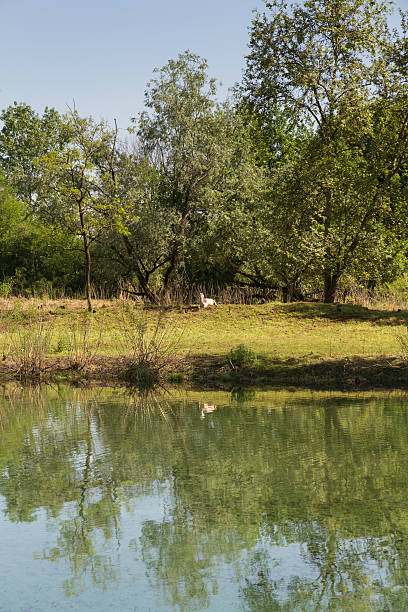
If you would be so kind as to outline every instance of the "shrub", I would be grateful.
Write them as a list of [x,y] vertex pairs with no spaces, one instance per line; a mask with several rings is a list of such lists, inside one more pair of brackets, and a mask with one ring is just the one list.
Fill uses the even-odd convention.
[[404,361],[408,363],[408,326],[407,326],[404,332],[397,334],[397,339],[399,343],[401,351],[401,356]]
[[143,388],[151,387],[160,382],[164,369],[169,363],[174,361],[174,352],[180,336],[177,329],[172,321],[166,318],[164,312],[160,312],[155,323],[150,323],[148,311],[137,312],[132,308],[124,308],[122,312],[122,350],[127,354],[122,372],[122,376],[126,381],[134,383]]
[[70,345],[69,341],[67,337],[63,335],[59,335],[61,336],[58,336],[54,350],[55,353],[60,353],[68,351],[70,347]]
[[41,379],[50,366],[46,365],[46,355],[49,349],[51,341],[51,327],[45,324],[44,320],[39,316],[37,323],[30,328],[22,329],[19,325],[16,332],[10,336],[9,346],[13,368],[18,376],[22,380],[37,380]]
[[4,280],[4,281],[0,283],[0,298],[7,298],[11,295],[13,287],[13,285],[12,280]]
[[68,356],[70,367],[75,370],[82,371],[86,370],[92,363],[95,359],[102,340],[102,329],[101,325],[97,331],[96,341],[92,339],[92,335],[93,327],[92,320],[87,318],[83,321],[77,321],[70,326],[70,335],[68,349]]
[[257,361],[257,357],[256,353],[249,348],[242,344],[235,348],[231,349],[228,355],[228,359],[229,363],[233,369],[246,368],[253,366]]

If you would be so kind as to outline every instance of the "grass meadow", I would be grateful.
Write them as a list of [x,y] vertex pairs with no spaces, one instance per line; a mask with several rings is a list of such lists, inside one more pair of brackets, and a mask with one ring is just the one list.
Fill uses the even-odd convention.
[[408,360],[408,311],[400,309],[372,308],[348,304],[295,303],[285,304],[274,302],[254,305],[221,304],[217,307],[199,310],[196,305],[160,309],[122,300],[94,300],[94,312],[88,313],[82,300],[63,299],[59,300],[9,298],[0,300],[0,354],[3,377],[16,375],[27,379],[37,371],[68,371],[92,378],[116,379],[119,371],[142,363],[147,367],[154,365],[171,380],[194,380],[204,382],[289,384],[310,386],[313,382],[356,385],[390,384],[404,385]]

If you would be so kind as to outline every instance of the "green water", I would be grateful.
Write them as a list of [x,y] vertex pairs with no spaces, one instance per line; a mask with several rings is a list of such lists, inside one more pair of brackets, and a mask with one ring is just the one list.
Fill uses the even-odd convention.
[[64,610],[86,611],[239,610],[245,611],[306,610],[408,610],[408,397],[401,394],[342,395],[295,393],[199,394],[176,392],[161,396],[139,397],[120,390],[51,388],[39,390],[21,390],[15,387],[3,390],[0,399],[0,612]]

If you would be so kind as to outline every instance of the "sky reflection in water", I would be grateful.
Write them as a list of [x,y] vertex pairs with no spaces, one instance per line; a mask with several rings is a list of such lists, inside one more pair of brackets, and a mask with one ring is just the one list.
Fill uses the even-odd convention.
[[90,610],[295,610],[408,610],[408,497],[407,493],[408,423],[407,397],[399,393],[348,395],[282,393],[172,393],[163,397],[130,395],[121,390],[77,390],[68,388],[25,390],[9,387],[0,401],[0,539],[1,611]]

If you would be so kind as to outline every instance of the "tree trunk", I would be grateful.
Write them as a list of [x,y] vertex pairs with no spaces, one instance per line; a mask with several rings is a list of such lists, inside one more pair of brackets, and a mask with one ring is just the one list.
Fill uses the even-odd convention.
[[169,266],[166,271],[164,279],[164,298],[166,303],[170,303],[171,299],[171,290],[174,278],[175,278],[179,261],[179,251],[177,246],[172,254],[170,261]]
[[154,304],[158,304],[158,299],[156,295],[149,286],[148,281],[148,277],[142,273],[138,266],[137,266],[135,271],[138,283],[142,294],[148,299],[150,303]]
[[[123,236],[123,240],[129,260],[133,261],[133,267],[128,265],[127,265],[125,257],[120,254],[116,249],[113,249],[119,257],[123,266],[127,269],[127,273],[135,273],[139,284],[140,289],[144,297],[146,297],[151,303],[156,304],[159,302],[156,294],[149,286],[149,280],[152,270],[150,272],[144,268],[143,264],[138,262],[134,255],[134,250],[132,244],[127,236]],[[143,272],[142,267],[145,271]]]
[[86,260],[86,296],[88,307],[88,311],[92,313],[91,290],[91,258],[89,246],[88,241],[86,235],[83,236],[84,244],[84,249]]
[[333,303],[335,299],[336,292],[339,280],[341,275],[338,273],[332,273],[331,270],[326,269],[324,272],[324,303]]

